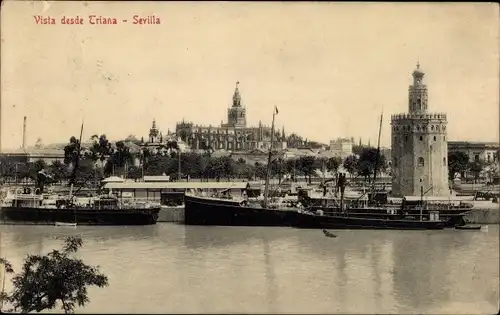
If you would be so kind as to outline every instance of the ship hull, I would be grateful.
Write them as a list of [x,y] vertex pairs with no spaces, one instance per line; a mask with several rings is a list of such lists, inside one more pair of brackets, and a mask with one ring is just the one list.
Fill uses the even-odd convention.
[[[352,218],[388,219],[393,220],[397,219],[401,216],[399,208],[389,207],[386,208],[376,207],[370,208],[354,208],[348,209],[350,219]],[[469,209],[438,209],[433,211],[438,211],[440,220],[445,222],[446,227],[454,227],[458,225],[464,225],[465,223],[463,217],[472,211]],[[431,210],[425,209],[420,214],[420,210],[412,209],[405,212],[407,216],[411,216],[417,218],[421,216],[425,218],[429,217]],[[312,207],[313,212],[320,210],[331,215],[337,216],[341,216],[341,213],[338,208],[324,207]]]
[[298,228],[315,229],[368,229],[401,230],[441,230],[448,226],[447,221],[422,221],[416,220],[384,219],[350,216],[325,216],[306,214],[299,214],[296,223],[293,225]]
[[335,215],[329,216],[308,214],[299,212],[295,210],[278,210],[259,208],[242,207],[238,202],[227,200],[186,196],[185,199],[185,224],[192,225],[251,226],[280,226],[311,229],[390,229],[413,230],[436,230],[445,228],[448,222],[440,221],[429,221],[384,219],[365,217],[356,217]]
[[68,223],[76,223],[79,225],[151,225],[156,224],[160,208],[144,209],[128,209],[124,210],[120,209],[105,209],[78,208],[55,209],[31,207],[3,207],[0,211],[0,217],[3,223],[32,223],[53,225],[57,222]]
[[187,225],[207,225],[230,226],[291,226],[294,217],[296,213],[292,211],[267,209],[261,208],[243,207],[237,202],[229,200],[206,198],[202,198],[186,195],[184,200],[185,204],[185,214],[184,223]]

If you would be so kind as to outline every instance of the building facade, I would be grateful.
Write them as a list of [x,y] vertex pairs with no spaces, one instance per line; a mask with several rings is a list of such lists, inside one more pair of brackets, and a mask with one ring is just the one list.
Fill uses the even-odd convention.
[[488,164],[490,163],[494,163],[498,161],[498,154],[500,147],[499,143],[491,142],[482,142],[460,141],[448,141],[448,152],[460,152],[464,153],[469,157],[469,161],[473,162],[480,162]]
[[[221,122],[221,126],[201,125],[197,125],[190,122],[182,121],[176,125],[176,135],[193,150],[204,150],[209,149],[216,150],[239,151],[245,151],[259,149],[269,149],[271,145],[271,127],[263,125],[260,121],[258,126],[247,126],[247,116],[246,107],[243,105],[237,81],[232,100],[232,105],[227,111],[227,123]],[[286,141],[284,127],[281,132],[276,130],[272,147],[275,149],[286,149]]]
[[413,73],[413,84],[409,86],[408,103],[408,113],[392,115],[391,120],[392,129],[391,142],[392,168],[392,193],[396,196],[419,196],[422,188],[426,196],[445,196],[449,195],[447,156],[448,149],[447,144],[447,116],[443,113],[428,113],[428,90],[423,81],[425,73],[420,68],[418,63],[417,68]]
[[334,156],[337,156],[343,159],[353,154],[353,139],[343,138],[338,138],[338,139],[330,141],[330,150]]

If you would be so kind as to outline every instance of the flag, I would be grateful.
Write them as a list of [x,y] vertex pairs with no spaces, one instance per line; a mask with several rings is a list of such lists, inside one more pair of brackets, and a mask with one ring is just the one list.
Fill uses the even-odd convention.
[[276,105],[275,107],[275,113],[277,116],[278,113],[278,109]]

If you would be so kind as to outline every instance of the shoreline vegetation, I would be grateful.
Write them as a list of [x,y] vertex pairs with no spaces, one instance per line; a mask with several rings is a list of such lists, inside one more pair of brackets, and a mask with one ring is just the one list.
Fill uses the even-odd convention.
[[[74,182],[87,185],[99,183],[103,179],[110,176],[121,176],[132,179],[138,179],[148,176],[168,175],[173,180],[196,178],[200,180],[263,180],[266,175],[266,163],[249,163],[243,158],[234,159],[229,152],[226,156],[219,156],[212,148],[204,146],[203,152],[182,152],[176,141],[170,140],[154,147],[145,145],[142,140],[122,141],[110,142],[105,135],[93,135],[90,144],[80,149],[79,140],[73,136],[64,148],[64,161],[53,161],[49,166],[43,159],[32,162],[20,162],[13,157],[5,156],[0,159],[0,176],[4,182],[21,182],[35,179],[38,172],[42,170],[49,175],[55,183],[62,183],[67,180],[77,162],[78,164]],[[377,149],[369,146],[353,145],[353,154],[343,159],[339,157],[326,157],[304,156],[293,158],[287,158],[279,151],[275,151],[271,167],[271,178],[276,179],[280,182],[284,177],[294,181],[301,176],[309,182],[327,172],[334,175],[341,169],[348,174],[351,179],[358,178],[370,183],[373,178],[373,171],[377,169],[377,179],[383,173],[390,176],[390,163],[382,153],[377,160]],[[494,172],[484,172],[490,165],[480,161],[470,161],[466,154],[459,152],[448,153],[448,167],[451,181],[457,176],[465,178],[471,175],[473,183],[485,182],[491,184],[494,180]]]
[[5,305],[9,305],[12,309],[7,309],[6,313],[18,312],[22,313],[39,312],[60,307],[65,314],[73,313],[76,306],[84,307],[89,301],[87,287],[94,286],[101,288],[108,286],[108,277],[101,273],[98,266],[91,266],[86,264],[80,259],[72,257],[83,245],[83,239],[79,236],[71,236],[66,238],[62,249],[52,251],[45,255],[27,255],[19,272],[15,272],[11,263],[5,258],[0,258],[0,267],[4,269],[2,282],[5,282],[6,275],[10,275],[13,288],[12,293],[7,293],[3,288],[0,294],[1,314]]

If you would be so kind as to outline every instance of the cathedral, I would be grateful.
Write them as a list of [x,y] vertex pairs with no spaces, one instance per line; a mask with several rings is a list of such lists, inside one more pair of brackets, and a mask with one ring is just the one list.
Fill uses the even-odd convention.
[[[258,149],[269,149],[271,145],[271,126],[264,126],[260,121],[258,126],[247,126],[246,108],[242,103],[241,97],[238,86],[240,82],[236,82],[236,86],[234,92],[231,106],[227,111],[227,123],[221,122],[221,126],[201,125],[196,125],[191,122],[182,121],[176,125],[176,135],[193,150],[207,150],[205,149],[236,151],[246,151]],[[280,131],[275,131],[273,144],[273,148],[278,150],[282,149],[286,149],[286,141],[284,128]]]

